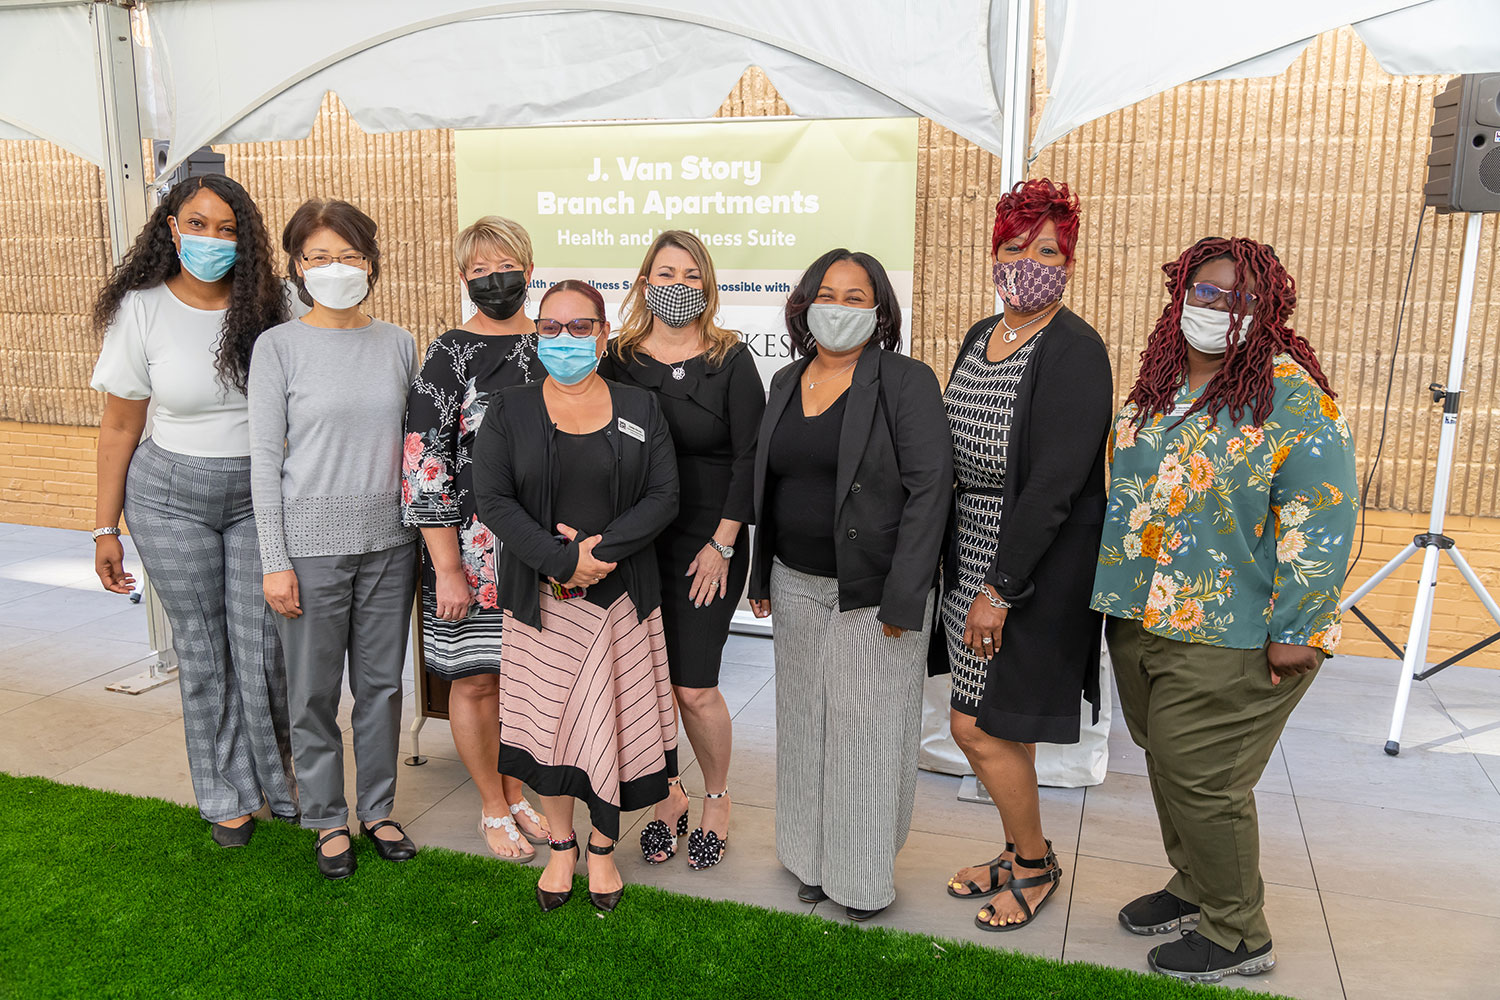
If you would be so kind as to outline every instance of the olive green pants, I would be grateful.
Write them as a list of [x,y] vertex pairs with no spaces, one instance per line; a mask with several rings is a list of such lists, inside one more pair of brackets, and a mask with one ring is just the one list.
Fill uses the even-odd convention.
[[1317,671],[1273,684],[1264,649],[1233,649],[1172,640],[1149,633],[1136,621],[1111,617],[1106,619],[1106,635],[1125,719],[1133,741],[1143,749],[1166,854],[1176,872],[1166,889],[1201,908],[1199,933],[1231,951],[1243,941],[1252,951],[1271,939],[1263,912],[1264,885],[1259,868],[1259,836],[1254,791],[1289,717]]

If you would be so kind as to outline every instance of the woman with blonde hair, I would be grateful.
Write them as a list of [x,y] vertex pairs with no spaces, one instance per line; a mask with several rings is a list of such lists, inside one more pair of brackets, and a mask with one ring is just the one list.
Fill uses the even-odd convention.
[[[737,333],[717,325],[718,289],[712,261],[701,240],[687,231],[661,232],[644,256],[638,275],[622,306],[622,331],[606,353],[599,370],[606,379],[651,390],[665,416],[675,448],[681,492],[678,516],[655,540],[662,590],[662,616],[675,701],[705,778],[704,818],[688,840],[689,866],[699,871],[717,865],[727,846],[729,809],[726,797],[731,744],[731,719],[718,685],[721,658],[734,610],[744,589],[749,563],[746,526],[753,518],[754,455],[766,395],[752,355]],[[663,863],[675,854],[678,838],[687,834],[688,798],[675,778],[671,792],[641,835],[641,850],[649,864]]]
[[534,264],[530,236],[517,222],[493,215],[478,219],[459,233],[454,245],[455,263],[476,311],[464,324],[435,338],[408,396],[403,454],[402,507],[404,523],[421,530],[424,546],[421,592],[423,666],[434,675],[450,682],[449,715],[454,741],[481,798],[480,834],[493,854],[526,864],[536,855],[531,845],[545,843],[548,827],[523,797],[521,782],[496,771],[500,743],[498,683],[503,615],[497,591],[495,536],[479,518],[473,484],[472,453],[475,439],[495,394],[506,387],[539,381],[544,373],[538,360],[535,325],[523,309]]

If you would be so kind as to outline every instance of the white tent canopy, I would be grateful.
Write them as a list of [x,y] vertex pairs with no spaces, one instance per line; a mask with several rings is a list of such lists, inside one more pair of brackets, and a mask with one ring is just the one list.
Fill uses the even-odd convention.
[[107,159],[101,122],[95,39],[87,2],[62,5],[0,9],[0,138],[44,139],[102,166]]

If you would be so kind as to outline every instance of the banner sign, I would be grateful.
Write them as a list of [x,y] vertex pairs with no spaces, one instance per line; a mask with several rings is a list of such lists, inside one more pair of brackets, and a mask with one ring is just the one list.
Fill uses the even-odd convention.
[[531,235],[536,263],[528,312],[533,316],[542,291],[563,278],[585,279],[601,291],[616,325],[618,305],[641,269],[645,251],[661,230],[686,229],[701,237],[714,260],[721,294],[720,325],[739,331],[757,357],[764,380],[791,359],[783,318],[785,299],[806,267],[825,251],[840,246],[874,255],[887,269],[903,311],[903,350],[909,350],[915,228],[916,118],[844,120],[731,119],[697,123],[596,125],[458,131],[456,138],[459,225],[492,213],[517,220]]

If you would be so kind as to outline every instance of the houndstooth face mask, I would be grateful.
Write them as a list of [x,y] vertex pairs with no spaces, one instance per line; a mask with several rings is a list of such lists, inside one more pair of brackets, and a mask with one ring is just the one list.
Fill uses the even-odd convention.
[[703,290],[683,283],[660,285],[649,283],[645,284],[645,298],[647,306],[654,315],[670,326],[677,328],[685,326],[697,319],[703,312],[706,306],[706,296]]

